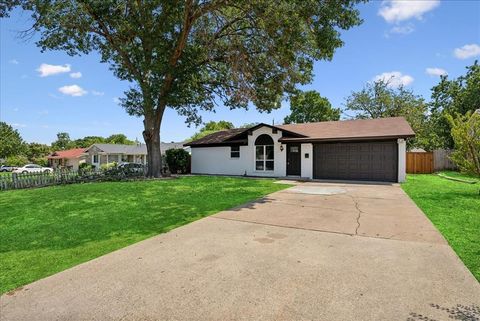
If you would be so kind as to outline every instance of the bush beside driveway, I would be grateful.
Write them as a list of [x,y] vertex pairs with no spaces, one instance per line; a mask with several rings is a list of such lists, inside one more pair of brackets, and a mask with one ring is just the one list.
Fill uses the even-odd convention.
[[218,212],[258,198],[275,191],[289,187],[267,179],[250,179],[219,177],[186,177],[177,179],[148,181],[95,183],[50,187],[26,190],[0,192],[0,294],[20,286],[50,275],[160,233],[164,233],[177,227]]
[[[480,182],[476,184],[469,184],[457,181],[449,180],[436,175],[420,175],[408,175],[407,180],[402,186],[405,191],[422,210],[444,236],[450,245],[479,282],[480,280]],[[449,176],[459,179],[464,179],[470,181],[475,180],[474,178],[456,173],[451,173],[447,172],[443,174]]]

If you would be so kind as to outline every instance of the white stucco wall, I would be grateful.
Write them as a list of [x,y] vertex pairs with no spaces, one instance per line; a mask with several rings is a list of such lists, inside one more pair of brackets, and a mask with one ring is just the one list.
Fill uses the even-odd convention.
[[[306,144],[301,144],[301,177],[304,178],[312,179],[313,177],[313,144],[309,143],[304,143]],[[305,158],[306,154],[308,154],[308,158]]]
[[397,140],[398,146],[398,182],[404,182],[406,178],[406,141],[403,139],[399,139]]
[[[281,143],[277,141],[283,136],[279,129],[275,135],[272,129],[268,127],[261,127],[254,131],[253,131],[252,135],[248,136],[248,155],[247,161],[249,164],[247,172],[247,175],[254,176],[261,176],[276,177],[285,176],[286,172],[286,152],[285,145],[283,151],[280,150]],[[266,134],[273,138],[274,144],[274,171],[259,171],[255,170],[255,141],[261,134]]]
[[244,175],[250,166],[248,149],[247,146],[240,146],[240,158],[230,158],[230,146],[221,147],[197,147],[191,149],[191,172],[195,174],[210,174],[233,175]]
[[[281,143],[277,140],[283,135],[279,129],[275,135],[270,127],[261,127],[248,136],[248,146],[240,146],[240,158],[230,158],[230,146],[212,147],[194,147],[191,149],[192,163],[191,172],[197,174],[245,175],[252,176],[278,177],[285,176],[286,170],[286,149],[283,151],[280,150]],[[266,134],[273,138],[274,144],[274,171],[257,171],[255,168],[255,147],[254,143],[259,135]]]

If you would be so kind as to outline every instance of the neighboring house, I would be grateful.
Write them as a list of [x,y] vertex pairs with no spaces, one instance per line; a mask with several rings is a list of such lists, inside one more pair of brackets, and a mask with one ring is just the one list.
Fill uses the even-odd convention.
[[80,164],[86,162],[86,157],[84,154],[86,150],[85,148],[75,148],[77,149],[62,150],[53,152],[47,156],[49,167],[55,169],[68,168],[66,169],[78,170]]
[[115,162],[119,163],[124,162],[130,162],[137,163],[146,164],[146,158],[147,152],[146,145],[142,144],[127,145],[119,144],[109,144],[97,143],[99,144],[94,144],[87,148],[85,152],[87,159],[87,163],[99,168],[102,164],[106,164]]
[[191,147],[192,162],[191,173],[204,174],[239,175],[275,177],[297,177],[315,179],[362,180],[397,182],[404,182],[406,173],[406,139],[416,135],[403,117],[391,118],[336,121],[283,125],[274,125],[260,124],[250,128],[233,129],[217,132],[186,144]]
[[[145,144],[126,145],[118,144],[94,144],[85,150],[87,164],[88,163],[98,168],[103,164],[115,162],[119,163],[124,162],[130,162],[134,163],[147,164],[147,149]],[[167,149],[178,148],[184,148],[182,143],[165,143],[161,142],[161,149],[162,155]]]

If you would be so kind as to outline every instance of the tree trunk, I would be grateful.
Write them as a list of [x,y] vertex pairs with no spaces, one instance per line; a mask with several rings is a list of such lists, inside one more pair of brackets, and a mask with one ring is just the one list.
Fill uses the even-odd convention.
[[162,161],[160,143],[160,124],[156,122],[154,117],[149,117],[145,116],[143,136],[146,144],[147,150],[147,163],[148,161],[147,170],[147,177],[157,177],[157,178],[162,176]]

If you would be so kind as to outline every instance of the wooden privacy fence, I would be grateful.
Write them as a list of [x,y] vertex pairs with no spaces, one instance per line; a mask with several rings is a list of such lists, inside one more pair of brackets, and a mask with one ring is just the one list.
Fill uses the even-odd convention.
[[450,157],[452,150],[438,149],[433,151],[433,157],[434,169],[435,171],[446,170],[456,170],[457,166],[453,163]]
[[412,174],[424,174],[433,173],[434,169],[434,165],[433,152],[406,152],[406,172]]

